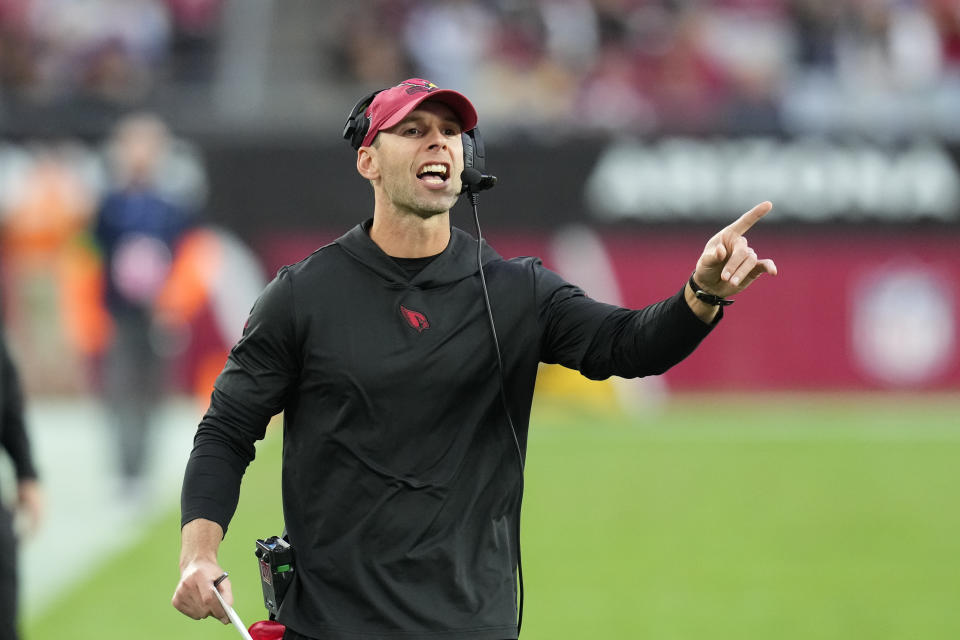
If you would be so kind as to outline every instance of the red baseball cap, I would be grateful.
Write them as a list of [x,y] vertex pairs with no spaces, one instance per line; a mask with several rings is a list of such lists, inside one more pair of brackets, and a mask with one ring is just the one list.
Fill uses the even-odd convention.
[[476,127],[478,118],[475,108],[465,96],[455,91],[442,89],[424,79],[414,78],[406,80],[395,86],[377,93],[364,114],[370,119],[369,127],[361,146],[369,146],[379,131],[393,127],[401,121],[423,101],[432,100],[440,102],[451,108],[460,122],[463,131],[469,131]]

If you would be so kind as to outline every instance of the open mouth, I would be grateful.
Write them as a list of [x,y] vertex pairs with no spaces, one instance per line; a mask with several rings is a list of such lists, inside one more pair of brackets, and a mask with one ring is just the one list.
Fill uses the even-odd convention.
[[417,178],[429,184],[443,184],[448,178],[449,168],[446,164],[440,163],[429,163],[422,166],[417,173]]

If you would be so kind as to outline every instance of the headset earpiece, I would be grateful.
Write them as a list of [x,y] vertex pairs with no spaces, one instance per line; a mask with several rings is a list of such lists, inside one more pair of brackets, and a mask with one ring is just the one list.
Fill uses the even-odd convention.
[[464,176],[473,176],[475,182],[469,182],[469,178],[464,180],[461,193],[472,190],[477,191],[491,188],[496,182],[496,177],[484,175],[485,165],[485,146],[478,127],[461,134],[464,157]]
[[469,131],[462,133],[462,142],[464,158],[464,169],[473,168],[483,173],[485,166],[485,149],[483,141],[477,127]]
[[376,90],[365,96],[354,106],[344,126],[342,137],[347,140],[353,149],[358,150],[362,144],[370,125],[370,121],[365,112],[374,98],[381,90]]

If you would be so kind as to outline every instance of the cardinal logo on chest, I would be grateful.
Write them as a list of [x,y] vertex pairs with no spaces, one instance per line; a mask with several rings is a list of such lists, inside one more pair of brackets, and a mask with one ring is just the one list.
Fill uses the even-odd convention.
[[407,324],[421,334],[425,330],[430,328],[430,324],[424,313],[409,309],[402,305],[400,305],[400,312]]

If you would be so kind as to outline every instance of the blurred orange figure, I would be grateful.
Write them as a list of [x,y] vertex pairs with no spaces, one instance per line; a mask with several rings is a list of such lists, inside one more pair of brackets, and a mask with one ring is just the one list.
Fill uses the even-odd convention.
[[59,392],[77,389],[81,383],[75,352],[69,345],[59,314],[61,278],[67,267],[63,258],[72,238],[87,225],[93,209],[94,197],[91,187],[79,174],[74,151],[70,146],[56,147],[38,147],[20,154],[8,167],[8,188],[3,201],[3,221],[0,237],[2,244],[5,310],[11,342],[15,344],[23,364],[22,375],[26,389]]

